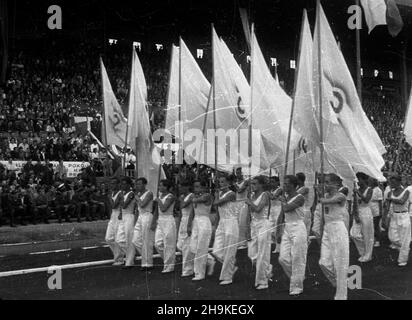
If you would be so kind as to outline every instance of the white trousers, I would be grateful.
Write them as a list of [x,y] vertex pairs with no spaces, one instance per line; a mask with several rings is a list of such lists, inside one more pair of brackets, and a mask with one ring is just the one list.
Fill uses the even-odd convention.
[[180,223],[178,237],[177,245],[177,249],[182,252],[182,276],[188,276],[194,274],[194,255],[190,249],[190,244],[191,238],[188,236],[187,231],[189,216],[182,216]]
[[321,238],[321,232],[322,216],[321,207],[318,205],[315,210],[314,212],[314,216],[312,228],[312,231],[316,238],[319,239]]
[[115,262],[119,262],[122,258],[122,253],[119,245],[116,241],[116,237],[118,230],[120,220],[118,220],[119,212],[113,210],[111,216],[110,220],[108,224],[106,233],[105,237],[105,241],[109,246],[114,256],[114,260]]
[[249,209],[248,208],[244,203],[245,202],[239,202],[239,206],[240,210],[239,215],[239,244],[240,246],[245,245],[248,237],[248,220],[247,222]]
[[[279,206],[274,206],[276,207],[272,207],[271,206],[269,219],[271,228],[271,237],[272,243],[275,243],[276,242],[277,232],[276,232],[278,228],[277,227],[277,221],[281,211],[281,207]],[[280,251],[280,244],[276,243],[276,250],[275,250],[278,254]]]
[[281,244],[281,249],[279,258],[279,262],[287,276],[290,278],[290,293],[299,293],[303,292],[303,284],[305,277],[307,254],[308,244],[306,227],[303,220],[293,223],[286,223]]
[[126,266],[130,266],[134,265],[134,261],[137,250],[141,257],[141,267],[153,267],[153,255],[154,237],[154,233],[151,229],[151,226],[153,217],[152,213],[143,213],[139,215],[134,231],[132,241],[128,248],[126,256]]
[[196,216],[193,221],[192,233],[191,237],[190,248],[191,252],[195,255],[194,260],[194,269],[195,277],[201,279],[205,278],[206,269],[208,258],[208,251],[211,239],[212,231],[212,227],[211,222],[209,217],[205,216]]
[[[238,247],[239,231],[238,219],[221,219],[217,229],[215,235],[213,250],[213,255],[222,265],[219,281],[231,281],[235,272],[236,268],[235,264],[236,262],[236,256]],[[211,255],[209,259],[214,259]]]
[[116,242],[120,247],[121,251],[123,255],[126,255],[128,249],[132,242],[135,224],[136,222],[135,215],[130,213],[124,214],[123,212],[122,218],[119,222],[118,230],[116,236]]
[[271,252],[271,245],[270,241],[271,237],[271,225],[268,219],[264,219],[260,220],[252,220],[251,225],[251,242],[249,242],[248,251],[248,256],[256,266],[255,286],[263,285],[267,285],[272,276],[272,266],[270,262]]
[[177,233],[176,228],[176,223],[174,218],[171,214],[170,216],[159,216],[157,223],[157,226],[155,234],[155,246],[157,251],[160,255],[164,263],[164,271],[169,272],[173,271],[175,266],[176,252],[176,237]]
[[372,259],[373,249],[375,240],[374,237],[374,229],[373,218],[372,213],[369,207],[359,207],[359,216],[360,220],[361,230],[362,237],[352,237],[353,240],[361,257],[362,257],[368,260]]
[[312,223],[312,217],[310,208],[308,209],[305,208],[304,211],[304,222],[307,232],[308,237],[309,237]]
[[321,257],[319,263],[323,272],[327,278],[336,289],[335,300],[347,300],[347,284],[349,264],[349,235],[344,221],[329,222],[325,226],[322,240],[321,251]]
[[410,247],[411,239],[411,222],[408,212],[403,213],[399,213],[393,212],[391,217],[388,236],[390,241],[396,246],[400,249],[400,251],[398,259],[398,263],[407,263],[409,258]]

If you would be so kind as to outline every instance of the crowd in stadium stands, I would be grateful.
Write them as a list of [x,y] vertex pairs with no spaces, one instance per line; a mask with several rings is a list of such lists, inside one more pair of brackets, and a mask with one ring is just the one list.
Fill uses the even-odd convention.
[[[100,137],[102,106],[100,69],[97,52],[102,54],[114,91],[122,107],[126,111],[130,75],[131,51],[129,47],[113,46],[103,47],[90,41],[66,46],[65,43],[53,42],[42,48],[27,46],[11,55],[10,72],[5,90],[0,91],[0,162],[0,215],[0,224],[8,222],[12,225],[29,223],[46,222],[52,217],[60,222],[74,219],[78,221],[108,217],[109,204],[109,185],[104,183],[96,184],[96,178],[112,176],[116,169],[116,157],[112,161],[105,149],[73,123],[75,116],[92,117],[91,129],[96,136]],[[392,171],[397,161],[404,174],[412,174],[411,158],[412,149],[402,141],[401,129],[404,117],[400,101],[389,97],[364,97],[363,106],[387,149],[385,171]],[[158,52],[139,52],[148,85],[148,96],[153,130],[164,127],[169,58],[166,50]],[[187,166],[182,169],[168,165],[165,169],[168,179],[175,180],[179,178],[209,177],[211,170],[205,167]],[[67,179],[67,170],[62,161],[90,162],[91,166],[85,169],[74,179]],[[279,78],[284,80],[286,88],[293,86],[289,71],[278,69]],[[28,161],[19,174],[14,160]],[[127,161],[127,167],[133,170],[133,161]],[[58,161],[59,165],[53,168],[49,161]],[[205,60],[202,64],[209,65],[210,61]]]

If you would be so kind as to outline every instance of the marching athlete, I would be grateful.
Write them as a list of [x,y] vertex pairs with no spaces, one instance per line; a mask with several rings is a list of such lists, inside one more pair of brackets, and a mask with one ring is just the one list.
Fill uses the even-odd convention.
[[326,176],[325,182],[326,196],[319,201],[325,206],[325,225],[322,239],[320,265],[323,272],[327,278],[336,289],[335,300],[347,300],[347,280],[349,265],[349,238],[348,231],[345,224],[348,214],[346,207],[347,200],[346,196],[338,191],[339,184],[341,179],[336,174],[330,174]]
[[[389,194],[387,200],[391,203],[392,209],[390,224],[390,228],[391,232],[389,234],[392,244],[399,250],[398,264],[401,268],[407,266],[408,262],[411,239],[411,224],[409,216],[409,199],[410,195],[409,191],[401,186],[401,178],[398,176],[394,176],[390,178],[390,183],[392,190]],[[396,238],[392,236],[396,234]]]
[[157,251],[161,256],[164,263],[164,268],[162,272],[163,274],[174,272],[176,253],[176,239],[177,235],[176,224],[174,217],[175,196],[170,192],[171,184],[168,180],[162,180],[159,184],[159,197],[154,200],[158,206],[158,212],[153,220],[152,226],[152,230],[155,230],[155,246]]
[[177,249],[182,252],[182,277],[190,277],[194,275],[194,255],[190,249],[190,244],[191,238],[188,234],[188,228],[190,216],[193,211],[193,206],[192,201],[194,194],[190,192],[191,185],[187,182],[182,182],[180,186],[181,195],[180,198],[180,203],[181,219],[179,229],[177,245]]
[[[234,275],[238,269],[236,266],[236,255],[238,247],[239,232],[238,213],[236,209],[236,194],[230,188],[231,183],[233,183],[234,177],[229,176],[227,177],[220,177],[219,182],[220,192],[217,193],[215,198],[214,205],[218,207],[218,213],[219,221],[215,236],[213,250],[213,255],[209,255],[209,264],[214,266],[216,258],[222,265],[220,277],[220,285],[228,285],[232,284]],[[208,275],[212,274],[212,267],[211,271]]]
[[373,249],[375,240],[374,239],[374,229],[372,212],[369,205],[373,192],[372,188],[368,188],[368,181],[369,177],[363,174],[358,174],[359,184],[359,189],[355,191],[359,199],[358,213],[354,213],[355,222],[351,230],[351,236],[355,244],[360,255],[359,262],[365,263],[372,260]]
[[303,195],[297,193],[298,179],[294,176],[286,176],[284,180],[284,190],[287,195],[287,198],[283,197],[281,199],[282,207],[285,217],[285,227],[281,243],[279,262],[286,274],[290,279],[290,296],[299,296],[303,291],[303,283],[305,278],[305,274],[307,255],[308,242],[307,230],[304,222],[305,216],[305,208],[304,210],[305,199]]
[[121,220],[119,226],[116,241],[119,245],[122,251],[123,255],[127,255],[126,254],[132,244],[134,229],[136,221],[135,210],[135,195],[132,189],[132,180],[126,176],[122,181],[122,193],[123,195],[121,204],[122,208]]
[[136,182],[136,192],[137,190],[136,204],[138,208],[138,217],[137,222],[135,225],[132,242],[128,249],[126,257],[126,266],[133,266],[135,255],[137,250],[141,256],[141,271],[147,271],[153,268],[153,257],[154,233],[151,229],[153,217],[153,193],[146,188],[148,181],[144,178],[139,178]]
[[303,173],[298,173],[297,172],[296,177],[298,181],[298,186],[297,193],[302,195],[304,197],[305,201],[304,208],[304,212],[305,216],[304,221],[306,228],[308,236],[309,236],[310,231],[312,223],[312,216],[310,207],[311,205],[309,198],[310,191],[308,187],[305,186],[306,178],[305,174]]
[[268,289],[269,280],[272,278],[272,266],[270,262],[271,246],[271,225],[268,218],[269,200],[268,192],[264,192],[264,189],[266,182],[264,177],[260,176],[253,179],[251,183],[253,194],[251,195],[251,199],[247,199],[246,203],[250,209],[251,229],[251,241],[249,245],[248,255],[252,262],[256,267],[255,286],[257,290],[261,290]]
[[349,197],[349,189],[347,186],[343,185],[343,183],[342,179],[339,179],[339,186],[338,192],[346,196],[347,200],[345,206],[348,212],[347,219],[345,222],[345,225],[349,233],[350,229],[350,219],[352,204],[352,202]]
[[375,240],[374,247],[380,247],[381,236],[380,227],[380,223],[382,215],[383,207],[383,193],[379,186],[377,179],[369,178],[369,186],[372,190],[372,196],[369,205],[372,212],[373,219],[374,225],[374,230]]
[[112,183],[111,187],[114,189],[111,193],[111,207],[112,211],[109,223],[108,224],[106,233],[105,237],[105,241],[109,246],[114,256],[114,264],[112,265],[118,266],[124,263],[123,259],[124,259],[119,245],[116,241],[116,237],[121,217],[121,212],[122,192],[120,189],[120,181],[116,178]]
[[270,200],[271,201],[270,210],[269,220],[271,224],[272,243],[275,243],[276,247],[273,253],[280,253],[280,244],[276,242],[277,236],[277,223],[279,216],[281,212],[281,203],[278,198],[283,195],[283,191],[280,187],[280,182],[278,177],[272,177],[270,186],[272,190],[269,194]]
[[192,200],[194,210],[189,220],[189,224],[188,231],[191,238],[190,246],[191,252],[195,255],[194,260],[194,269],[195,277],[191,280],[196,281],[201,281],[205,279],[206,269],[208,267],[211,274],[213,270],[213,266],[208,264],[208,253],[212,232],[212,227],[210,219],[211,208],[213,203],[212,196],[207,191],[207,183],[204,181],[195,181],[194,186],[194,192],[195,194]]
[[243,249],[247,248],[247,240],[248,220],[247,222],[248,214],[248,207],[244,202],[247,198],[249,183],[248,181],[244,180],[242,173],[242,168],[237,168],[236,172],[236,176],[237,182],[235,183],[236,193],[236,199],[238,203],[238,207],[240,208],[239,219],[239,249]]

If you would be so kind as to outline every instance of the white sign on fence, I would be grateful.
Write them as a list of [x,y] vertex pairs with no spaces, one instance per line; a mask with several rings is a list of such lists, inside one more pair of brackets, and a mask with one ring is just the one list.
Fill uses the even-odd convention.
[[[80,173],[82,168],[85,168],[90,166],[90,162],[63,162],[63,164],[68,170],[67,174],[67,178],[75,178]],[[27,162],[25,161],[14,161],[13,160],[12,165],[16,167],[16,172],[17,174],[21,172],[24,166]],[[50,161],[50,164],[52,164],[55,171],[56,172],[59,162],[54,161]],[[0,165],[1,163],[5,168],[9,168],[9,163],[6,161],[0,161]],[[37,164],[37,162],[32,161],[33,165]]]

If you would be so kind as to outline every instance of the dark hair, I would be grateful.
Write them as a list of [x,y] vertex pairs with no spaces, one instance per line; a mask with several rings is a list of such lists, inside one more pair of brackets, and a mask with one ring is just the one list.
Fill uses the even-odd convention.
[[130,186],[132,185],[132,181],[131,178],[127,177],[125,177],[121,180]]
[[180,183],[181,187],[191,187],[192,184],[191,184],[189,180],[184,180]]
[[138,181],[142,182],[143,185],[147,185],[148,183],[147,179],[143,177],[139,178],[135,181],[138,182],[140,182]]
[[285,181],[287,180],[296,188],[298,185],[298,180],[296,176],[292,175],[287,175],[287,177],[286,175],[284,179]]
[[396,175],[392,175],[390,178],[390,180],[394,180],[398,182],[402,182],[402,180],[401,176],[394,174]]
[[306,177],[304,173],[298,173],[297,172],[296,177],[299,183],[300,182],[304,184],[306,180]]
[[198,183],[203,187],[207,187],[208,185],[206,180],[195,180],[193,183],[193,184]]
[[256,181],[260,184],[260,185],[265,186],[267,182],[266,179],[266,177],[262,176],[257,176],[252,179]]
[[223,178],[228,182],[230,183],[228,184],[232,184],[235,180],[236,182],[236,177],[232,174],[225,175],[221,174],[219,178]]
[[356,178],[357,176],[358,180],[361,180],[365,182],[365,181],[367,182],[369,178],[370,177],[366,174],[362,172],[360,172],[356,174]]
[[332,182],[336,184],[340,184],[342,183],[342,179],[337,175],[335,173],[331,173],[326,176],[329,177]]
[[160,183],[161,184],[167,188],[167,190],[170,190],[172,186],[172,184],[169,180],[165,179],[163,180],[161,180]]

